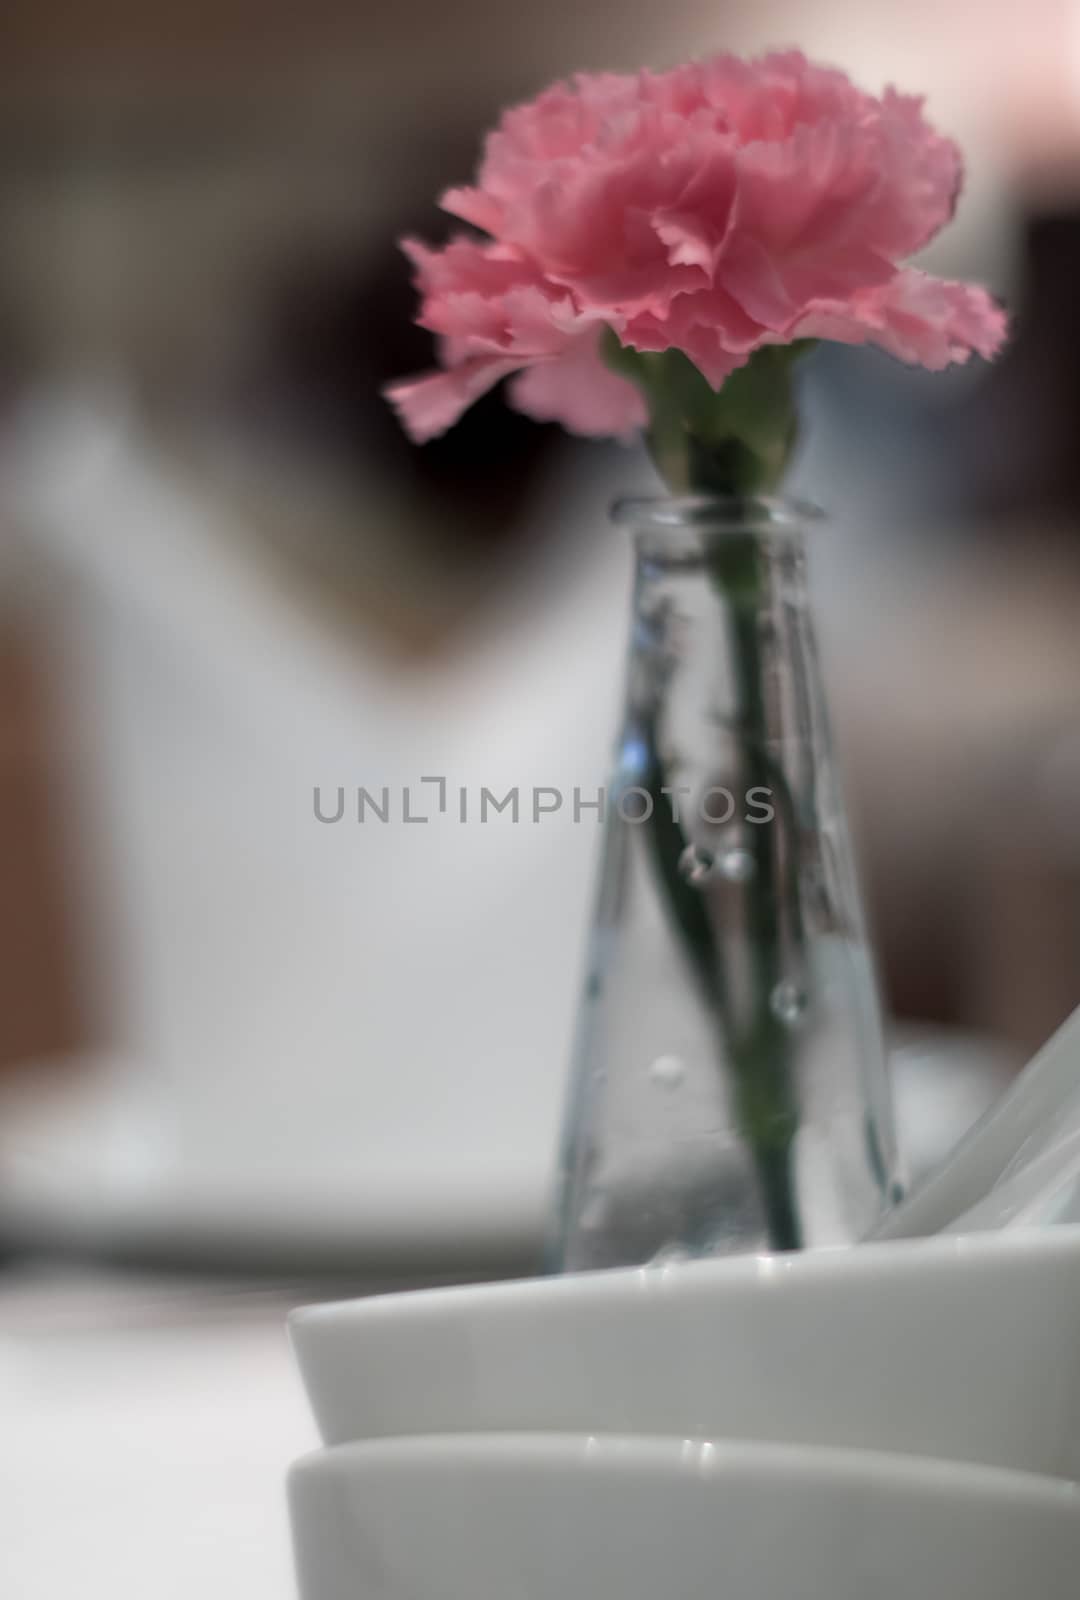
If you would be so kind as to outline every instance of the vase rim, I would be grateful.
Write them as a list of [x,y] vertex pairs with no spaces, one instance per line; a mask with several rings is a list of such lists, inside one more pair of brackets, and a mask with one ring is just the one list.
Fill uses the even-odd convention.
[[812,502],[794,497],[780,496],[698,495],[674,496],[626,496],[613,502],[610,514],[615,525],[630,527],[640,534],[661,535],[702,531],[717,535],[726,531],[751,532],[784,541],[801,535],[807,524],[823,520],[825,513]]

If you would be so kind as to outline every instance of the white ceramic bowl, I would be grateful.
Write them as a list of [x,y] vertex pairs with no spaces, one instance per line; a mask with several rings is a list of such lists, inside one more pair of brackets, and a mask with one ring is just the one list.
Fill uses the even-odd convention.
[[911,1241],[839,1251],[616,1271],[484,1286],[415,1292],[304,1309],[291,1320],[292,1338],[323,1438],[330,1444],[387,1436],[474,1432],[582,1431],[732,1438],[886,1450],[1080,1478],[1080,1227],[1045,1232]]
[[1080,1566],[1080,1486],[1022,1474],[901,1457],[767,1445],[617,1437],[468,1435],[344,1446],[308,1457],[295,1468],[289,1485],[301,1600],[625,1600],[1020,1600],[1075,1600]]

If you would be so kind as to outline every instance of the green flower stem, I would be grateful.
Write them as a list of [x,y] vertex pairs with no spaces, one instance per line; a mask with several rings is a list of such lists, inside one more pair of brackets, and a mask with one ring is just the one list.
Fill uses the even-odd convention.
[[[729,535],[712,543],[705,557],[715,592],[729,613],[734,710],[746,788],[768,788],[776,814],[772,824],[753,827],[750,845],[755,869],[745,888],[744,909],[749,961],[747,992],[735,997],[726,971],[723,946],[704,897],[684,879],[680,859],[689,842],[662,791],[667,781],[656,722],[660,706],[653,707],[642,731],[648,755],[644,785],[653,801],[648,838],[668,911],[717,1028],[721,1055],[732,1075],[737,1122],[753,1158],[771,1249],[798,1250],[803,1242],[794,1189],[792,1150],[799,1123],[789,1026],[775,1008],[778,985],[785,981],[785,936],[798,931],[797,900],[791,881],[794,805],[785,780],[768,753],[768,725],[759,619],[767,580],[758,543],[752,535]],[[769,347],[760,351],[717,392],[678,351],[646,356],[624,348],[609,334],[604,345],[609,366],[641,386],[649,405],[648,443],[659,471],[673,491],[742,496],[768,491],[779,481],[794,445],[796,422],[792,390],[792,365],[805,346]]]
[[792,904],[784,880],[784,829],[789,825],[793,810],[786,783],[767,754],[768,728],[759,627],[762,580],[761,556],[753,536],[721,540],[708,556],[713,585],[730,610],[731,660],[744,789],[765,788],[771,792],[776,815],[770,824],[752,827],[749,842],[755,869],[746,889],[746,935],[750,959],[749,1003],[746,1016],[721,1015],[724,1040],[733,1068],[739,1124],[753,1155],[773,1249],[798,1250],[802,1242],[793,1185],[792,1150],[799,1123],[792,1068],[792,1041],[789,1026],[777,1012],[775,996],[786,975],[784,909]]
[[[781,1251],[799,1249],[802,1243],[791,1173],[791,1148],[798,1125],[790,1067],[790,1040],[771,1008],[771,997],[782,976],[777,929],[768,882],[774,870],[766,827],[755,829],[755,881],[748,920],[752,947],[754,1004],[749,1024],[738,1032],[727,1010],[728,996],[721,949],[702,895],[686,881],[679,864],[688,842],[680,823],[674,819],[654,725],[642,728],[649,759],[642,782],[652,801],[648,839],[665,901],[718,1032],[723,1059],[730,1063],[734,1078],[737,1120],[753,1156],[764,1209],[770,1247]],[[778,778],[764,769],[753,776],[754,783],[765,778],[775,798]]]
[[681,861],[689,842],[680,822],[676,819],[670,799],[670,789],[665,793],[668,776],[659,753],[659,737],[656,722],[658,707],[654,707],[641,729],[647,759],[640,786],[647,790],[652,803],[647,833],[654,865],[664,891],[666,906],[675,925],[707,1008],[722,1022],[726,1005],[725,974],[715,930],[702,894],[685,878]]

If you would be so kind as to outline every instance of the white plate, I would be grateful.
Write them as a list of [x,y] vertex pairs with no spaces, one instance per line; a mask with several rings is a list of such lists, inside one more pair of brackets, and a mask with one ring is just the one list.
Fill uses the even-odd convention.
[[714,1436],[896,1451],[1073,1477],[1080,1474],[1080,1228],[913,1241],[841,1251],[684,1264],[387,1296],[299,1310],[290,1321],[293,1340],[322,1436],[330,1444],[391,1435],[543,1430]]
[[1080,1557],[1080,1488],[1034,1477],[911,1459],[761,1445],[577,1437],[466,1437],[348,1446],[309,1457],[294,1470],[290,1486],[301,1600],[613,1600],[1020,1600],[1075,1600]]
[[398,1141],[374,1148],[359,1134],[350,1142],[347,1122],[325,1130],[298,1109],[291,1141],[271,1140],[260,1150],[241,1134],[234,1143],[204,1149],[198,1139],[184,1141],[169,1102],[161,1097],[151,1074],[131,1062],[82,1060],[10,1077],[0,1088],[0,1239],[19,1248],[298,1274],[341,1271],[361,1275],[367,1285],[497,1276],[534,1269],[546,1196],[546,1171],[540,1150],[520,1167],[495,1155],[470,1167],[450,1151],[440,1164],[412,1145],[404,1128]]

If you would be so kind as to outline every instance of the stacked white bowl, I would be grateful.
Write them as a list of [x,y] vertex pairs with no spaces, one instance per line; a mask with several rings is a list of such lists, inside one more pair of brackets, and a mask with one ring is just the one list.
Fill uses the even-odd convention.
[[289,1487],[302,1600],[1027,1600],[1077,1600],[1080,1588],[1080,1229],[1065,1229],[905,1241],[840,1251],[672,1265],[386,1296],[301,1310],[293,1318],[292,1339],[326,1447],[295,1466]]

